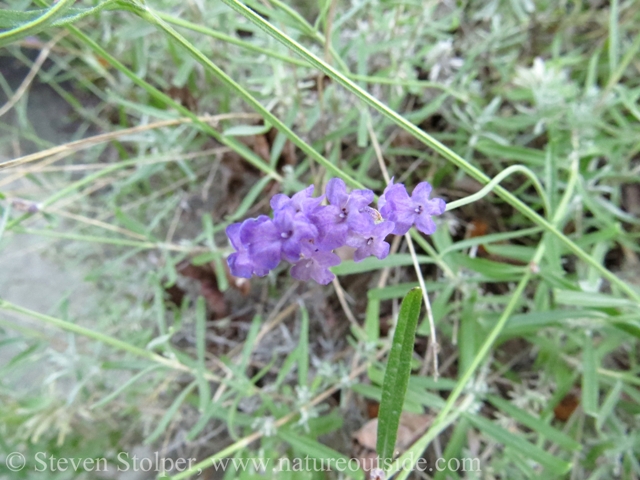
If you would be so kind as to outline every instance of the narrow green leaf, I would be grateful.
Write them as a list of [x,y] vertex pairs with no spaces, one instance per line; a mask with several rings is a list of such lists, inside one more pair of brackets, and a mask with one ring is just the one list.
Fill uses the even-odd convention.
[[[64,11],[70,7],[75,0],[61,0],[49,8],[43,10],[43,13],[35,18],[27,20],[25,23],[20,23],[10,30],[0,32],[0,47],[4,46],[18,39],[28,35],[32,35],[43,29],[50,24],[57,16],[61,15]],[[4,15],[4,20],[17,21],[16,12],[12,11]]]
[[458,372],[461,377],[464,374],[472,363],[476,354],[478,341],[480,337],[479,333],[481,329],[478,323],[475,307],[477,296],[477,291],[472,291],[468,298],[466,298],[463,304],[460,320],[460,324],[458,338],[459,364]]
[[637,308],[637,304],[633,301],[621,298],[616,298],[609,295],[599,293],[554,289],[554,296],[557,303],[564,305],[568,305],[581,307],[614,308]]
[[502,398],[490,394],[487,399],[503,413],[509,416],[523,425],[538,433],[549,441],[553,442],[562,447],[572,451],[581,449],[581,444],[570,437],[563,432],[553,427],[546,423],[541,419],[536,417],[525,411],[520,409],[511,403]]
[[297,348],[298,352],[298,381],[300,386],[306,385],[308,381],[309,359],[309,315],[307,310],[302,304],[300,308],[301,314],[301,322],[299,343]]
[[211,398],[211,394],[209,384],[205,376],[206,370],[206,360],[205,356],[206,350],[206,308],[205,299],[201,296],[199,296],[196,303],[196,342],[197,364],[196,380],[198,385],[200,399],[199,404],[199,411],[204,414]]
[[623,384],[620,380],[617,380],[611,392],[607,396],[604,401],[596,420],[596,426],[598,430],[601,430],[604,424],[607,419],[611,414],[619,402]]
[[244,343],[239,364],[239,371],[242,372],[243,380],[248,379],[245,375],[245,371],[249,365],[251,354],[255,345],[255,341],[258,335],[262,321],[262,317],[258,314],[253,317],[251,325],[247,334],[247,337]]
[[474,258],[458,253],[453,253],[452,255],[455,260],[455,262],[464,267],[474,271],[489,278],[506,281],[511,281],[519,279],[522,275],[525,267],[521,267],[498,262],[482,258]]
[[385,372],[378,421],[377,444],[377,452],[381,462],[385,462],[393,458],[399,423],[403,405],[408,386],[415,339],[415,335],[422,302],[422,292],[418,287],[408,293],[402,303]]
[[196,386],[197,381],[194,381],[185,388],[176,398],[165,414],[157,425],[154,431],[145,439],[144,444],[149,445],[154,443],[166,430],[169,424],[178,411],[183,402]]
[[191,261],[192,265],[197,266],[201,266],[209,263],[213,261],[220,254],[212,252],[205,252],[195,256]]
[[617,69],[619,61],[619,17],[619,11],[618,0],[611,0],[610,5],[609,30],[609,52],[608,50],[609,58],[609,72],[611,77],[613,76]]
[[133,232],[144,236],[150,239],[154,238],[148,233],[148,227],[139,222],[123,212],[120,208],[115,208],[115,217],[122,226],[127,229]]
[[503,158],[513,162],[523,162],[538,166],[543,166],[545,163],[545,153],[540,150],[531,148],[508,145],[501,145],[489,140],[482,140],[477,143],[476,148],[479,151],[491,157]]
[[[340,461],[341,463],[350,460],[348,457],[329,447],[309,437],[295,434],[289,429],[280,429],[277,434],[281,439],[288,443],[296,450],[313,458],[322,459],[327,469],[330,466],[335,466],[335,462]],[[361,470],[354,471],[346,468],[343,472],[351,478],[364,480],[364,472]]]
[[227,129],[223,131],[223,136],[246,136],[261,135],[266,133],[270,130],[271,126],[269,125],[237,125]]
[[[94,6],[86,8],[78,7],[73,7],[65,8],[63,12],[56,15],[47,22],[41,23],[40,27],[43,28],[47,26],[62,26],[76,21],[86,16],[104,9],[114,3],[114,0],[106,0]],[[24,11],[8,10],[4,9],[0,10],[0,29],[14,29],[30,22],[33,22],[51,10],[46,8]]]
[[494,254],[504,258],[510,258],[525,263],[529,263],[533,257],[536,248],[517,245],[506,245],[484,245],[484,247],[490,254]]
[[[373,257],[369,257],[357,263],[351,260],[343,261],[340,265],[331,268],[332,272],[338,276],[365,272],[377,270],[388,267],[403,266],[413,265],[413,261],[411,255],[407,254],[393,254],[382,260]],[[417,255],[419,263],[433,263],[433,259],[423,255]]]
[[537,446],[532,444],[521,437],[499,426],[487,418],[469,414],[464,414],[467,419],[477,428],[501,444],[513,448],[519,453],[527,458],[535,461],[545,468],[556,474],[566,474],[571,468],[571,463],[562,460],[548,453]]
[[450,252],[463,250],[474,246],[491,244],[491,243],[504,241],[536,234],[543,230],[539,227],[533,227],[526,229],[522,229],[512,232],[506,232],[475,237],[457,242],[452,245],[441,250],[439,255],[444,256]]
[[229,285],[226,272],[221,255],[218,251],[214,236],[215,230],[212,218],[210,214],[206,213],[202,215],[203,230],[207,245],[215,255],[213,258],[214,270],[216,277],[218,289],[222,292],[225,292],[229,287]]
[[160,368],[164,367],[160,365],[151,365],[146,368],[142,370],[128,380],[114,391],[95,403],[90,406],[90,409],[94,409],[105,405],[110,402],[118,396],[125,390],[132,385],[137,383],[140,379],[149,373]]
[[593,341],[590,331],[584,335],[583,356],[582,389],[582,405],[585,412],[589,415],[597,417],[598,413],[598,393],[597,364],[596,353],[593,345]]
[[448,469],[449,460],[453,458],[458,458],[467,442],[467,433],[469,429],[469,420],[463,417],[457,424],[454,429],[450,439],[448,440],[446,448],[443,453],[443,457],[446,461],[444,463],[445,467],[437,472],[434,477],[434,480],[449,480],[456,473]]
[[380,301],[374,298],[370,298],[368,302],[366,311],[364,328],[368,341],[373,342],[377,341],[379,338],[379,332]]

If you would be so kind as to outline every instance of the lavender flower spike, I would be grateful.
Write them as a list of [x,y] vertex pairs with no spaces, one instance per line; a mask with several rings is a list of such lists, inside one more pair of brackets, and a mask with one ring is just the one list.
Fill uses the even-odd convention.
[[330,283],[336,276],[328,269],[340,263],[340,257],[332,251],[345,245],[355,248],[354,260],[358,262],[371,255],[383,260],[389,254],[390,246],[385,240],[389,234],[405,234],[414,224],[422,233],[431,234],[435,232],[436,226],[431,216],[443,214],[446,204],[441,198],[430,199],[431,187],[427,182],[418,183],[410,197],[403,184],[389,184],[378,202],[379,211],[369,206],[375,197],[371,190],[354,190],[348,192],[344,181],[335,177],[327,183],[326,194],[329,205],[322,206],[324,196],[313,197],[313,184],[290,197],[283,194],[275,195],[270,202],[273,212],[273,220],[265,215],[227,226],[226,233],[235,251],[231,253],[227,260],[232,275],[240,277],[264,276],[284,259],[292,264],[291,275],[298,280],[314,280],[323,285]]
[[403,184],[389,184],[380,198],[378,204],[381,215],[386,219],[395,223],[395,227],[392,233],[398,235],[404,235],[415,224],[417,229],[423,233],[430,235],[434,233],[437,228],[431,216],[442,214],[447,206],[441,198],[429,199],[432,188],[428,182],[421,182],[414,189],[410,198]]

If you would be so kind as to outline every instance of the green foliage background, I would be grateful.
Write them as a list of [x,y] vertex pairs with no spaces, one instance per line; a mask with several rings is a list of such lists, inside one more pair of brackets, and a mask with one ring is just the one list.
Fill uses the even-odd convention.
[[[0,247],[4,259],[38,254],[91,288],[87,296],[74,280],[59,298],[46,297],[37,269],[32,275],[34,297],[45,294],[46,311],[0,293],[0,453],[22,452],[32,467],[36,451],[60,457],[115,457],[139,445],[203,461],[192,471],[167,473],[173,478],[187,478],[215,458],[350,457],[349,436],[364,423],[363,399],[380,400],[384,359],[392,340],[386,329],[401,300],[418,281],[413,264],[425,278],[440,346],[441,378],[434,380],[426,352],[429,318],[422,318],[404,410],[432,415],[428,426],[404,453],[406,457],[482,458],[482,472],[430,472],[437,478],[636,478],[640,473],[638,338],[640,334],[638,272],[640,133],[640,6],[639,2],[493,0],[486,2],[387,1],[383,0],[296,2],[246,0],[171,2],[61,0],[54,4],[17,0],[0,6],[0,87],[5,95],[0,112]],[[266,210],[264,199],[276,192],[291,193],[311,182],[320,188],[331,176],[381,192],[385,183],[379,159],[391,175],[411,186],[428,179],[450,203],[435,235],[428,239],[413,231],[414,255],[405,239],[385,261],[345,262],[334,270],[344,288],[297,285],[284,270],[252,283],[250,296],[242,299],[223,270],[230,249],[222,230],[230,223]],[[232,311],[214,320],[204,297],[170,304],[166,298],[184,263],[207,264]],[[553,410],[572,394],[580,405],[565,423]],[[332,334],[324,305],[333,305],[338,325],[347,325],[340,343]],[[252,140],[271,129],[273,137],[265,159]],[[42,478],[94,478],[91,472],[47,472]],[[325,473],[279,472],[277,478],[324,478]],[[33,468],[15,474],[0,467],[0,478],[31,478]],[[38,90],[59,101],[37,111]],[[258,478],[257,471],[227,472],[227,478]],[[228,336],[229,350],[212,351],[222,332]],[[293,148],[296,163],[283,165],[281,154]],[[422,478],[405,470],[393,478]],[[488,232],[471,234],[479,224],[488,224]]]

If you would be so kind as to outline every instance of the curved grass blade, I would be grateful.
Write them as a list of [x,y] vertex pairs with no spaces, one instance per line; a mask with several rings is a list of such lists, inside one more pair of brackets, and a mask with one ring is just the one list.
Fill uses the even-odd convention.
[[383,382],[382,395],[378,419],[377,448],[380,463],[384,465],[393,458],[399,423],[411,371],[411,361],[413,353],[416,330],[422,302],[422,293],[420,288],[414,288],[407,294],[402,303]]

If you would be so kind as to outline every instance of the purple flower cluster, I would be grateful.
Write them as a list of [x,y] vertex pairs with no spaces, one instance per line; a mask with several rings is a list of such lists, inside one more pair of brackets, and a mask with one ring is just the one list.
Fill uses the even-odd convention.
[[355,248],[354,259],[357,263],[370,255],[382,259],[388,255],[390,246],[385,240],[389,234],[403,235],[414,225],[418,230],[426,234],[433,234],[437,228],[431,216],[443,214],[446,204],[441,198],[429,199],[432,187],[425,181],[416,186],[410,197],[403,184],[389,184],[378,201],[379,211],[370,206],[375,196],[371,190],[353,190],[349,193],[343,180],[335,178],[329,181],[326,188],[327,205],[322,205],[325,196],[313,197],[313,184],[290,198],[283,194],[274,195],[270,203],[274,213],[273,218],[263,215],[230,225],[226,229],[227,236],[236,251],[227,258],[232,275],[245,278],[253,276],[264,276],[284,259],[293,264],[290,275],[299,280],[313,280],[324,285],[329,283],[336,277],[328,268],[340,264],[340,259],[332,250],[345,245]]

